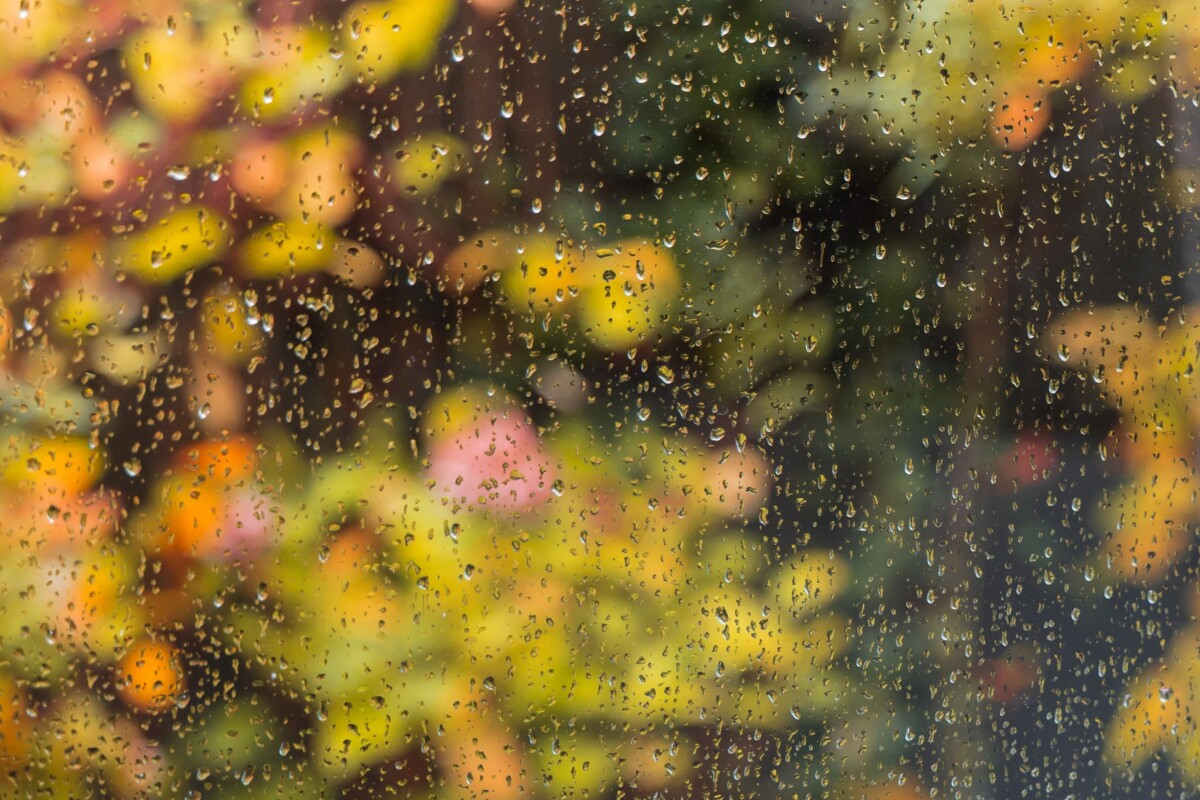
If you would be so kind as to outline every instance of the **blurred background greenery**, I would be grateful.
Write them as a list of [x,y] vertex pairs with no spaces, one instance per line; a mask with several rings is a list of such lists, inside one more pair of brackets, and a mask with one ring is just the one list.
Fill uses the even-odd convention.
[[1196,577],[1197,306],[1197,12],[1194,2],[828,3],[821,0],[583,0],[558,6],[522,0],[8,0],[0,5],[0,549],[0,796],[67,798],[602,798],[769,797],[881,799],[1188,796],[1200,787],[1200,582]]

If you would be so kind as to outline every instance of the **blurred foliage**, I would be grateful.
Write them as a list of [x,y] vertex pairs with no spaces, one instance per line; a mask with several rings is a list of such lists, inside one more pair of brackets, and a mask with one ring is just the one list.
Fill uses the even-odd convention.
[[[0,550],[0,783],[5,797],[812,797],[905,800],[940,797],[1177,795],[1200,784],[1195,720],[1196,330],[1183,272],[1153,261],[1185,246],[1195,179],[1182,148],[1195,95],[1197,33],[1188,4],[801,3],[766,0],[520,5],[511,1],[19,0],[0,9]],[[1105,253],[1137,246],[1136,296],[1108,290]]]

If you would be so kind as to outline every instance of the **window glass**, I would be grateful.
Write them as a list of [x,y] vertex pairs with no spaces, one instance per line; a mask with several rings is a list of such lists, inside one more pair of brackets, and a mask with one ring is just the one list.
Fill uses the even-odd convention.
[[826,798],[830,800],[1188,797],[1200,789],[1200,583],[1197,575],[1200,292],[1197,6],[1188,0],[911,2],[795,0],[2,0],[0,33],[0,796],[63,798]]

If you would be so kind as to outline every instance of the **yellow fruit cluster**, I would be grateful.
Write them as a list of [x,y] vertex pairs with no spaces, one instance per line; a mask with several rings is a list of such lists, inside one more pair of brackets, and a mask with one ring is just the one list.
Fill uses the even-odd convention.
[[683,285],[682,274],[670,250],[662,244],[635,238],[622,240],[613,245],[587,249],[550,236],[519,237],[499,231],[459,246],[447,256],[440,270],[445,284],[460,292],[474,287],[491,275],[498,275],[498,289],[503,302],[515,316],[538,323],[550,320],[573,325],[586,341],[605,351],[621,351],[655,342],[655,335],[669,332],[672,311],[677,305]]
[[1200,483],[1194,459],[1200,392],[1192,378],[1200,335],[1196,309],[1185,309],[1160,325],[1138,309],[1120,306],[1077,312],[1055,321],[1045,337],[1048,347],[1058,360],[1085,370],[1101,388],[1107,401],[1122,414],[1121,424],[1104,448],[1122,460],[1131,478],[1114,492],[1096,515],[1106,538],[1096,558],[1102,572],[1131,581],[1160,582],[1186,551],[1191,538],[1188,526],[1196,519],[1196,498]]
[[[430,455],[414,463],[369,456],[328,466],[311,490],[313,495],[355,510],[352,522],[291,521],[275,554],[278,567],[254,566],[245,580],[262,583],[289,612],[286,618],[244,617],[245,649],[263,669],[288,664],[281,678],[316,695],[329,714],[320,718],[316,738],[323,766],[332,775],[351,774],[362,765],[398,756],[420,729],[442,730],[433,752],[450,776],[469,771],[514,797],[529,774],[554,773],[553,790],[611,788],[619,775],[611,758],[570,769],[545,743],[528,740],[515,719],[576,718],[576,748],[610,748],[636,761],[631,744],[602,738],[613,723],[658,723],[668,731],[730,717],[758,727],[777,728],[835,706],[844,677],[834,664],[845,645],[846,622],[832,607],[849,582],[849,565],[840,557],[815,548],[796,551],[778,564],[759,541],[736,528],[766,500],[772,479],[764,460],[748,446],[742,453],[679,437],[660,458],[650,452],[625,464],[593,456],[619,445],[598,441],[581,426],[523,439],[521,419],[473,451],[474,433],[520,412],[504,394],[465,387],[423,411],[421,435]],[[491,453],[506,447],[533,447],[549,453],[546,501],[523,508],[447,498],[439,485],[439,458],[478,454],[473,480],[488,481]],[[486,768],[474,762],[476,748],[503,755]],[[685,771],[645,778],[677,785]],[[316,579],[300,579],[316,563]]]
[[1097,81],[1120,100],[1138,99],[1152,92],[1163,79],[1191,86],[1200,74],[1193,6],[1187,2],[1053,2],[1046,0],[1018,3],[987,0],[959,9],[941,3],[923,3],[894,18],[875,3],[853,3],[837,57],[823,65],[823,74],[811,87],[819,109],[850,121],[864,138],[879,145],[907,150],[922,160],[979,139],[1005,150],[1023,150],[1039,137],[1053,116],[1054,93],[1088,79]]

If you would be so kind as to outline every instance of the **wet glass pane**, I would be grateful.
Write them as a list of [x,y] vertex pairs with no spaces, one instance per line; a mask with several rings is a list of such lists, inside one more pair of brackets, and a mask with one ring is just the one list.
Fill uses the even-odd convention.
[[1200,34],[1196,2],[714,0],[3,0],[0,4],[0,798],[405,798],[434,800],[768,798],[843,800],[1190,797],[1200,791],[1200,375]]

